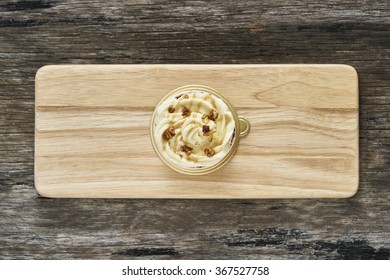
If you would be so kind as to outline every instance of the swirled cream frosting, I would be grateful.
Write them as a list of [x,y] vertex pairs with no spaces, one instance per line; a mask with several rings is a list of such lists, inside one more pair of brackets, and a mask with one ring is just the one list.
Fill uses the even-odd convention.
[[154,120],[154,138],[155,144],[164,158],[175,164],[185,168],[204,168],[213,166],[223,159],[230,150],[234,141],[235,133],[235,121],[232,113],[225,102],[220,98],[209,92],[202,90],[184,90],[169,97],[156,108]]

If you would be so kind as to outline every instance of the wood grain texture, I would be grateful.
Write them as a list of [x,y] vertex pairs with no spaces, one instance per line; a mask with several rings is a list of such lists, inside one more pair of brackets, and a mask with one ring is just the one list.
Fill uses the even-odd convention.
[[[49,197],[114,198],[324,198],[351,197],[358,189],[358,80],[356,71],[351,66],[341,65],[130,65],[71,65],[67,66],[47,66],[40,69],[36,76],[35,187],[41,195]],[[223,93],[235,107],[239,115],[246,116],[251,124],[251,133],[246,137],[241,139],[237,153],[227,165],[214,173],[202,176],[183,175],[171,170],[163,164],[153,150],[149,136],[150,119],[155,106],[167,92],[186,84],[201,84],[213,87]]]
[[[390,114],[390,6],[388,0],[376,1],[252,1],[229,3],[225,1],[151,1],[55,0],[29,1],[5,0],[0,3],[0,235],[0,259],[201,259],[390,259]],[[337,200],[309,199],[287,200],[175,200],[129,199],[47,199],[39,197],[34,188],[34,81],[37,70],[43,65],[71,63],[115,64],[218,63],[339,63],[352,65],[359,73],[360,133],[360,189],[353,198]]]

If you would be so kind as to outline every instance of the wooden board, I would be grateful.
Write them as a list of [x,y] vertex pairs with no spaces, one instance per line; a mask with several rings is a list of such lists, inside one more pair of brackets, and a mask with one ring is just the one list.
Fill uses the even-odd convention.
[[[356,70],[346,65],[64,65],[42,67],[36,75],[35,186],[40,195],[48,197],[131,198],[339,198],[352,196],[358,189],[358,82]],[[187,84],[202,84],[216,89],[225,95],[235,107],[239,115],[245,116],[251,123],[251,133],[241,140],[237,153],[227,165],[212,174],[194,177],[177,173],[164,165],[153,151],[149,135],[149,125],[152,112],[155,106],[166,93],[175,88]]]

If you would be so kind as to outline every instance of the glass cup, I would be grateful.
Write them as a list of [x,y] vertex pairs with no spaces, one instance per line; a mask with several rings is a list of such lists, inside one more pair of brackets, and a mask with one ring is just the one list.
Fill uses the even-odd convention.
[[219,92],[209,87],[200,85],[186,85],[173,90],[163,97],[153,112],[150,128],[150,134],[153,147],[159,158],[170,168],[180,173],[188,175],[201,175],[208,174],[217,170],[223,166],[232,158],[238,147],[239,139],[247,135],[250,130],[250,123],[246,118],[238,116],[232,104]]

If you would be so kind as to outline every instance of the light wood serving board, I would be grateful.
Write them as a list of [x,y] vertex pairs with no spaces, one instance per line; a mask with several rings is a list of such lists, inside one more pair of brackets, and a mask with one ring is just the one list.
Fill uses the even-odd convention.
[[[56,66],[41,67],[36,76],[35,185],[39,195],[51,197],[122,198],[340,198],[353,196],[358,187],[358,80],[356,71],[348,65],[66,65]],[[199,84],[212,87],[224,94],[237,110],[238,114],[246,117],[251,122],[251,130],[248,136],[240,140],[238,151],[230,162],[221,169],[212,174],[199,176],[182,175],[165,166],[153,150],[149,134],[150,119],[154,108],[162,97],[175,88],[189,84]]]

